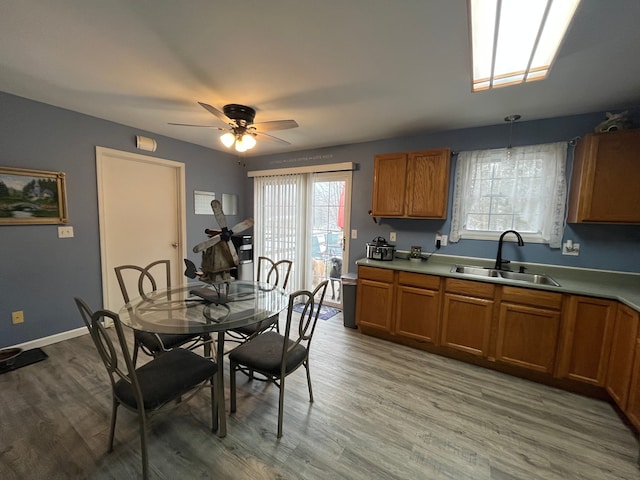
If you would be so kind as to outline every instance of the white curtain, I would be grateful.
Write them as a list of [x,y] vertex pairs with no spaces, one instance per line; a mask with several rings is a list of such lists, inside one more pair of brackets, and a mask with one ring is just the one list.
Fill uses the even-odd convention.
[[286,259],[294,261],[287,290],[294,291],[303,288],[304,282],[302,268],[296,267],[305,257],[306,250],[305,227],[307,220],[306,201],[308,193],[308,174],[292,174],[288,175],[254,177],[254,262],[260,256],[266,256],[275,261]]
[[[500,231],[525,225],[524,230],[539,237],[543,243],[548,243],[551,248],[560,248],[564,226],[567,188],[565,175],[566,165],[567,142],[554,143],[501,149],[462,152],[458,155],[454,187],[450,241],[456,242],[465,237],[482,238],[475,233]],[[511,202],[508,208],[517,205],[518,215],[500,215],[499,210],[501,202],[505,204]],[[508,216],[514,224],[503,223]]]

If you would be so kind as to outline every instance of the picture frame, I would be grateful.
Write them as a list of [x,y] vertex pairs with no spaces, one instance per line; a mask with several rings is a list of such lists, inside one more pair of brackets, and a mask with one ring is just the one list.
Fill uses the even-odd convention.
[[0,225],[58,224],[66,224],[68,220],[67,215],[66,186],[65,174],[61,172],[47,171],[7,167],[0,167]]

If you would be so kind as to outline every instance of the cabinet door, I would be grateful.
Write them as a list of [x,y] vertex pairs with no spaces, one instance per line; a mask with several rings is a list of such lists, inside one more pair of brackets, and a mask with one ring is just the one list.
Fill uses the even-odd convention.
[[640,129],[586,135],[584,139],[579,142],[575,152],[568,218],[568,222],[633,223],[640,223],[640,190],[637,184],[637,179],[640,175]]
[[562,346],[557,373],[558,377],[567,378],[600,386],[604,386],[609,358],[616,308],[616,302],[596,298],[577,296],[571,296],[568,301],[568,306],[565,313],[562,337]]
[[610,395],[624,411],[627,405],[633,358],[636,342],[638,335],[638,313],[625,305],[618,304],[612,340],[611,350],[606,381],[606,388]]
[[413,152],[409,154],[407,170],[406,215],[410,217],[435,218],[446,218],[448,197],[450,162],[451,153],[449,149],[432,150]]
[[403,216],[405,212],[405,199],[407,164],[407,155],[403,153],[377,155],[374,160],[373,200],[372,203],[372,216],[379,216],[388,217],[397,216]]
[[640,338],[636,342],[632,374],[629,391],[628,404],[625,412],[633,425],[638,429],[640,429]]
[[356,322],[358,326],[363,326],[370,327],[388,332],[391,332],[391,327],[393,300],[393,284],[365,279],[358,279],[356,315]]
[[439,291],[403,285],[397,286],[397,294],[395,322],[395,333],[399,335],[430,343],[435,343],[439,313]]
[[560,312],[523,305],[504,303],[500,305],[496,351],[496,360],[505,363],[546,373],[553,373],[560,326]]
[[494,301],[490,299],[480,298],[451,293],[445,293],[442,322],[441,345],[447,347],[466,352],[478,356],[487,357],[488,353],[491,322],[493,311]]

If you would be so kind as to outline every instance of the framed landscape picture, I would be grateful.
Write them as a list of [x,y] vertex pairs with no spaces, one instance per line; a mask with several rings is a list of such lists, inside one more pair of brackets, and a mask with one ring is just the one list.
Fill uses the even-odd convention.
[[67,211],[65,177],[65,173],[5,167],[0,167],[0,225],[43,224],[62,224],[67,223]]

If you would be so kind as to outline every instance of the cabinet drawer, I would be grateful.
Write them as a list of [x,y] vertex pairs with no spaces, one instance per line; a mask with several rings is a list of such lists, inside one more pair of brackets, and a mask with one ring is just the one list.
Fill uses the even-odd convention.
[[360,266],[358,270],[358,277],[360,278],[378,281],[392,283],[394,276],[394,271],[389,269],[377,268],[374,267]]
[[502,301],[507,302],[530,305],[542,308],[546,308],[560,310],[562,305],[563,295],[559,293],[549,292],[540,290],[521,288],[509,286],[503,286],[502,293]]
[[438,290],[440,286],[440,277],[429,275],[408,272],[400,271],[398,279],[398,283],[402,285],[412,286],[421,288],[425,288],[434,290]]
[[477,282],[452,278],[447,278],[446,280],[445,287],[446,291],[470,296],[486,298],[494,298],[495,285],[489,283]]

